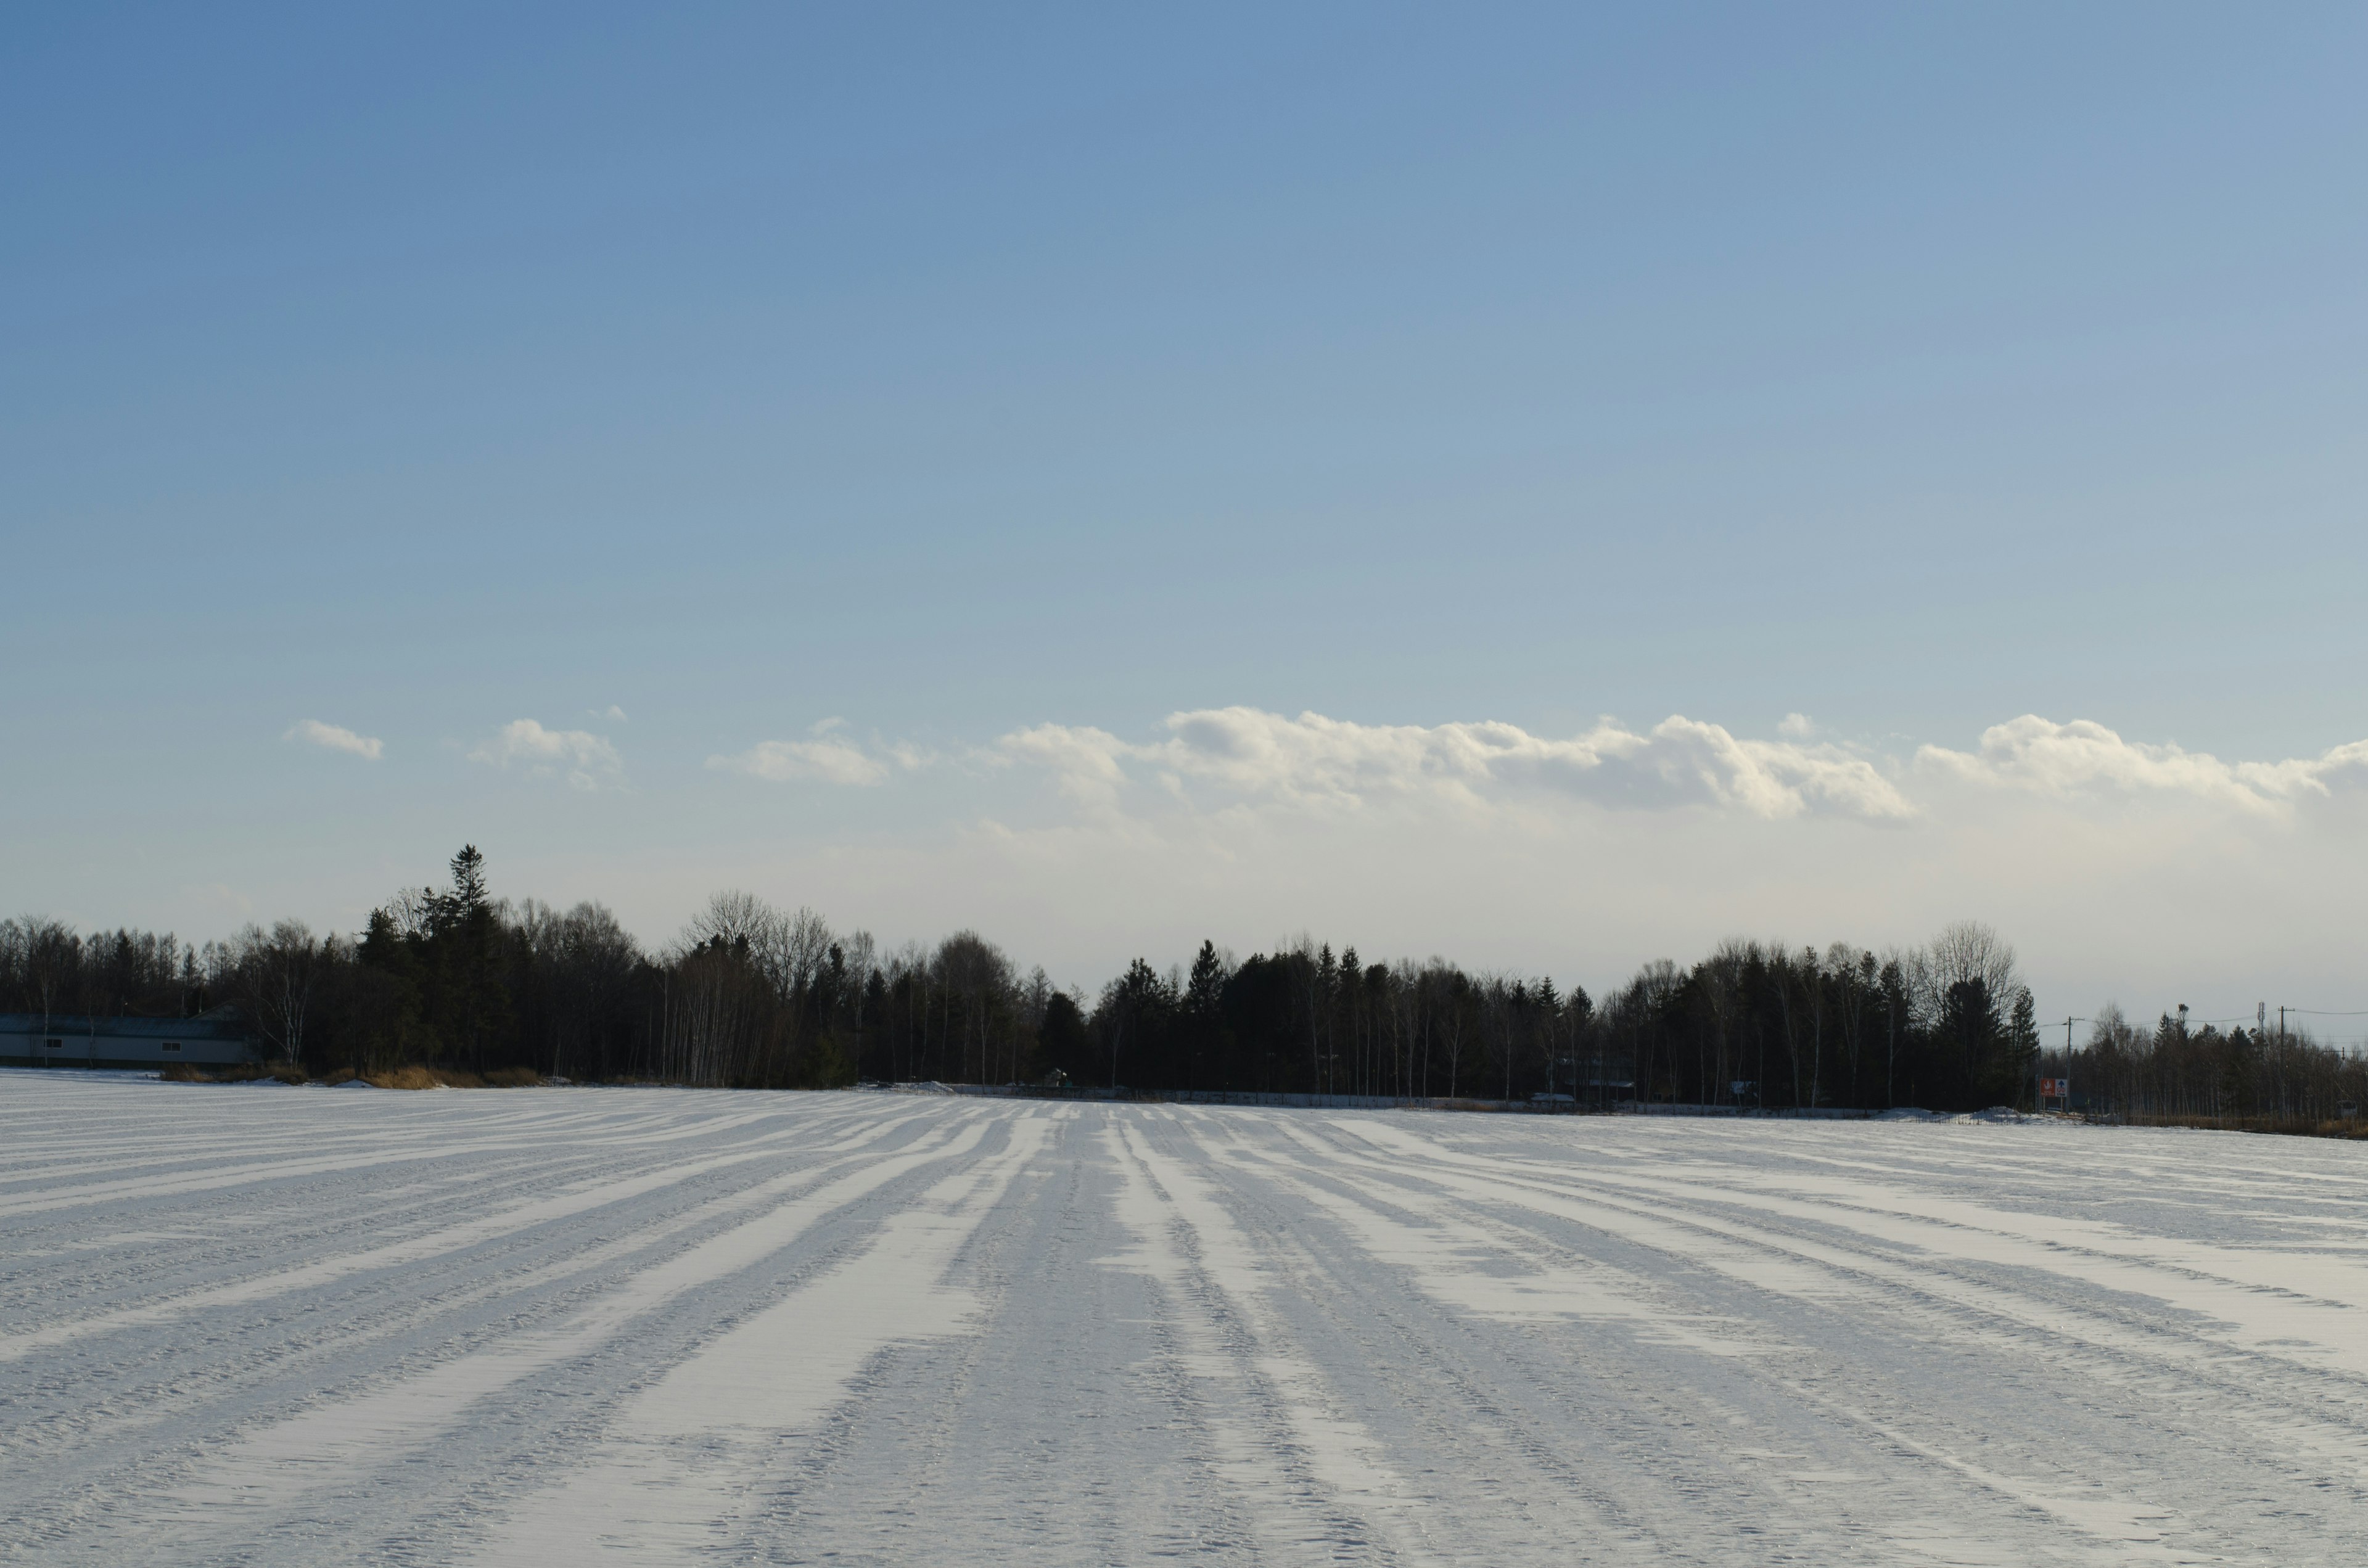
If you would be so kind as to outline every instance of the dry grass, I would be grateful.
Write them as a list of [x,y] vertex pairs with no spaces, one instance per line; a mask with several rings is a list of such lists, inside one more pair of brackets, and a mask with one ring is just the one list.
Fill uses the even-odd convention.
[[417,1064],[412,1064],[379,1073],[362,1074],[364,1081],[381,1089],[424,1090],[440,1087],[472,1088],[484,1086],[484,1081],[474,1074]]
[[364,1081],[381,1088],[416,1090],[438,1087],[460,1088],[501,1088],[539,1086],[544,1080],[530,1068],[516,1067],[498,1069],[483,1075],[460,1070],[413,1064],[381,1073],[363,1075]]
[[[351,1068],[339,1069],[316,1081],[330,1087],[359,1080],[382,1089],[422,1090],[439,1088],[528,1087],[540,1085],[544,1080],[529,1067],[502,1068],[482,1076],[469,1072],[415,1063],[376,1072],[359,1074]],[[193,1064],[169,1063],[160,1068],[159,1076],[166,1082],[208,1084],[253,1082],[268,1078],[297,1085],[310,1081],[301,1068],[289,1064],[266,1065],[251,1063],[204,1068]]]
[[2299,1117],[2222,1117],[2155,1114],[2137,1114],[2127,1118],[2130,1124],[2158,1127],[2179,1127],[2294,1136],[2309,1136],[2347,1140],[2368,1140],[2368,1119],[2320,1119]]
[[290,1085],[301,1085],[309,1081],[301,1067],[287,1062],[268,1065],[251,1063],[226,1065],[210,1069],[186,1063],[169,1063],[159,1069],[159,1077],[165,1081],[182,1083],[247,1083],[268,1079]]

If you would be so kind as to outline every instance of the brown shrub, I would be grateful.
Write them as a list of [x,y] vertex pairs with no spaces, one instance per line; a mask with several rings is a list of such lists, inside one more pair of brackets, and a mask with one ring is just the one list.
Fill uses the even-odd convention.
[[276,1063],[268,1066],[253,1062],[223,1064],[209,1069],[193,1064],[175,1062],[163,1065],[159,1070],[159,1077],[167,1082],[213,1084],[240,1084],[269,1079],[290,1085],[302,1085],[309,1080],[301,1066],[290,1063]]
[[[401,1090],[427,1090],[439,1087],[467,1088],[534,1086],[542,1081],[530,1068],[507,1068],[484,1076],[461,1070],[416,1063],[359,1074],[352,1069],[341,1069],[317,1081],[330,1086],[359,1080],[377,1088]],[[268,1075],[291,1084],[307,1081],[300,1070],[284,1066],[268,1069],[249,1066],[229,1070],[243,1081]],[[225,1081],[208,1077],[192,1068],[166,1069],[167,1075],[185,1081]]]
[[438,1075],[431,1070],[416,1063],[379,1073],[364,1075],[365,1081],[376,1087],[383,1089],[425,1090],[438,1086]]
[[2368,1139],[2368,1120],[2261,1116],[2249,1117],[2137,1113],[2127,1119],[2134,1125],[2228,1131],[2276,1135],[2308,1136],[2350,1140]]

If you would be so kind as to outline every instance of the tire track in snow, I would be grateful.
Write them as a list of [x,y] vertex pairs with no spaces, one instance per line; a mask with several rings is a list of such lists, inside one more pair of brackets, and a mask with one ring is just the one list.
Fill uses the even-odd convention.
[[[376,1343],[405,1335],[416,1338],[471,1302],[496,1303],[524,1295],[529,1289],[666,1245],[673,1235],[752,1208],[766,1210],[719,1235],[711,1235],[633,1272],[609,1297],[572,1310],[576,1328],[604,1318],[622,1318],[707,1285],[787,1239],[806,1210],[783,1210],[777,1200],[829,1176],[828,1164],[727,1193],[685,1211],[654,1216],[590,1248],[559,1246],[554,1256],[524,1270],[506,1266],[491,1277],[463,1276],[457,1292],[427,1297],[396,1270],[376,1321],[329,1323],[302,1359],[327,1373],[334,1386],[352,1383],[352,1375],[334,1370]],[[486,1370],[527,1371],[505,1347],[520,1331],[513,1326],[484,1358],[453,1368],[447,1358],[422,1369],[409,1357],[390,1365],[391,1378],[362,1391],[359,1403],[342,1394],[307,1396],[308,1410],[224,1444],[218,1435],[204,1445],[203,1502],[215,1503],[237,1491],[238,1458],[276,1454],[284,1464],[262,1463],[251,1500],[266,1499],[276,1483],[293,1495],[342,1471],[318,1462],[337,1454],[354,1458],[377,1447],[392,1452],[431,1435],[435,1413],[462,1409],[488,1389]],[[147,1443],[117,1466],[44,1465],[40,1451],[25,1449],[23,1427],[1,1443],[13,1495],[56,1517],[76,1511],[75,1497],[108,1493],[108,1515],[141,1517],[155,1496],[159,1457]],[[193,1385],[177,1378],[165,1396],[97,1405],[63,1441],[75,1445],[137,1440],[139,1427],[168,1417],[174,1405],[189,1414],[256,1400],[242,1389],[254,1376],[245,1358],[223,1358],[217,1349]],[[909,1169],[914,1160],[942,1157],[941,1144],[962,1142],[962,1120],[939,1117],[918,1142],[868,1180],[860,1171],[842,1191],[853,1197]],[[0,1540],[51,1523],[19,1513],[0,1523]],[[35,1477],[55,1471],[67,1490],[42,1492]],[[277,1369],[281,1387],[304,1376],[302,1365]],[[268,1359],[284,1359],[275,1337]],[[600,1336],[578,1335],[580,1349]],[[33,1358],[38,1369],[55,1358]],[[431,1392],[415,1387],[424,1377]]]
[[[1302,1217],[1311,1210],[1337,1222],[1323,1290],[1305,1293],[1333,1319],[1351,1363],[1358,1355],[1397,1369],[1396,1381],[1368,1394],[1365,1418],[1424,1472],[1484,1477],[1485,1507],[1471,1494],[1440,1528],[1440,1549],[1458,1561],[1486,1561],[1522,1551],[1539,1539],[1583,1543],[1590,1559],[1611,1562],[1725,1561],[1725,1543],[1782,1521],[1791,1500],[1737,1471],[1718,1446],[1695,1440],[1706,1419],[1692,1389],[1678,1386],[1663,1369],[1711,1369],[1734,1383],[1749,1353],[1770,1347],[1737,1338],[1734,1318],[1708,1312],[1668,1284],[1554,1247],[1547,1238],[1451,1205],[1418,1169],[1355,1157],[1309,1137],[1303,1120],[1279,1114],[1266,1123],[1269,1143],[1238,1132],[1221,1141],[1226,1158],[1271,1186],[1273,1225],[1317,1240]],[[1853,1561],[1853,1553],[1803,1518],[1800,1532],[1827,1562]],[[1395,1310],[1383,1278],[1402,1279],[1411,1298]],[[1410,1399],[1406,1370],[1418,1367],[1430,1381]]]
[[[959,1333],[978,1304],[969,1292],[945,1285],[946,1270],[985,1211],[1043,1146],[1051,1123],[1040,1114],[1007,1120],[1007,1147],[943,1178],[885,1221],[867,1245],[781,1301],[737,1324],[670,1369],[610,1422],[598,1446],[561,1487],[520,1504],[466,1560],[477,1563],[533,1565],[612,1557],[650,1564],[698,1561],[736,1532],[792,1461],[795,1439],[811,1433],[870,1358],[897,1344]],[[956,1158],[974,1151],[986,1124],[977,1122],[939,1157]]]
[[[2160,1320],[2135,1325],[2099,1315],[2089,1303],[2050,1303],[1955,1271],[1956,1259],[1903,1261],[1897,1253],[1853,1250],[1836,1244],[1830,1227],[1809,1238],[1734,1221],[1731,1210],[1784,1202],[1757,1188],[1696,1193],[1718,1212],[1639,1200],[1633,1174],[1538,1176],[1529,1165],[1474,1159],[1395,1128],[1355,1123],[1352,1130],[1425,1166],[1430,1178],[1474,1202],[1508,1201],[1618,1236],[1727,1276],[1753,1291],[1771,1291],[1813,1306],[1924,1314],[1918,1337],[1934,1344],[1986,1343],[1999,1354],[2055,1366],[2061,1377],[2086,1381],[2123,1373],[2125,1383],[2190,1392],[2217,1385],[2225,1399],[2208,1412],[2214,1453],[2226,1456],[2226,1423],[2235,1417],[2253,1428],[2257,1463],[2276,1469],[2297,1442],[2327,1467],[2311,1480],[2315,1487],[2341,1483],[2357,1492],[2364,1452],[2358,1403],[2325,1412],[2316,1432],[2308,1401],[2260,1398],[2259,1390],[2226,1376],[2226,1343],[2196,1335],[2193,1324],[2167,1335]],[[2219,1533],[2142,1467],[2127,1469],[2120,1494],[2047,1478],[2096,1471],[2026,1442],[2025,1477],[2006,1476],[1974,1458],[1971,1445],[1995,1447],[1988,1437],[1931,1435],[1912,1442],[1889,1425],[1795,1381],[1790,1392],[1975,1483],[1984,1490],[2074,1529],[2104,1532],[2100,1546],[2146,1557],[2168,1529],[2208,1536]],[[2151,1379],[2126,1380],[2126,1369],[2138,1361],[2171,1363]],[[1933,1324],[1932,1309],[1977,1316]],[[1803,1262],[1826,1272],[1831,1286],[1799,1272]],[[2248,1369],[2257,1379],[2262,1363],[2254,1358]]]
[[[834,1180],[803,1171],[727,1199],[731,1208],[760,1210],[757,1215],[633,1276],[557,1324],[305,1410],[219,1449],[168,1493],[147,1500],[157,1527],[174,1539],[173,1554],[221,1527],[221,1516],[283,1512],[314,1492],[384,1469],[461,1423],[472,1409],[530,1377],[590,1353],[677,1300],[746,1270],[790,1245],[820,1221],[922,1166],[965,1156],[989,1130],[985,1121],[973,1118],[966,1125],[935,1128],[919,1148],[878,1160]],[[267,1522],[251,1517],[230,1527],[244,1533]]]
[[[0,1361],[11,1360],[92,1335],[265,1301],[336,1282],[355,1275],[421,1263],[689,1182],[712,1173],[780,1156],[779,1149],[761,1147],[677,1165],[624,1179],[593,1177],[557,1196],[516,1204],[500,1212],[435,1230],[429,1233],[205,1289],[186,1291],[136,1307],[77,1318],[46,1327],[0,1337]],[[813,1152],[831,1155],[896,1131],[914,1119],[894,1119],[867,1133],[820,1147]],[[762,1200],[752,1197],[723,1200],[728,1203]]]
[[[2355,1368],[2368,1169],[2358,1149],[2202,1133],[1315,1113],[600,1090],[396,1096],[7,1079],[8,1175],[152,1189],[8,1219],[0,1297],[33,1330],[95,1322],[0,1365],[0,1556],[59,1563],[533,1561],[538,1553],[905,1562],[990,1554],[1034,1562],[1372,1560],[2085,1563],[2166,1559],[2350,1563],[2368,1503],[2368,1392]],[[610,1332],[537,1362],[534,1356],[761,1212],[974,1126],[978,1142],[850,1199],[772,1251],[673,1291]],[[186,1176],[353,1155],[347,1167],[182,1190]]]
[[1215,1393],[1201,1402],[1217,1449],[1219,1470],[1241,1503],[1263,1560],[1431,1561],[1417,1534],[1397,1517],[1421,1502],[1378,1442],[1341,1409],[1267,1298],[1273,1281],[1258,1256],[1208,1187],[1184,1162],[1158,1151],[1139,1126],[1118,1120],[1106,1132],[1121,1177],[1118,1213],[1138,1244],[1124,1264],[1158,1280],[1178,1310],[1187,1367],[1198,1377],[1247,1388],[1255,1399],[1255,1417],[1227,1413],[1234,1402]]

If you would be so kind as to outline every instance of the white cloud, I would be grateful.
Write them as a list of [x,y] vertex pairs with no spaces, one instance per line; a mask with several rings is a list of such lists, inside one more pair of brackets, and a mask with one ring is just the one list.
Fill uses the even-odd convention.
[[298,740],[326,749],[344,752],[373,761],[381,760],[384,745],[380,738],[364,736],[349,729],[312,719],[304,719],[291,726],[283,735],[283,739]]
[[507,769],[516,765],[535,775],[563,774],[571,787],[589,790],[621,782],[621,762],[613,745],[604,737],[584,731],[553,731],[530,719],[518,719],[504,726],[496,734],[468,753],[471,760]]
[[[1559,738],[1508,724],[1372,725],[1237,707],[1179,713],[1143,735],[1065,723],[1018,727],[977,751],[934,757],[936,789],[785,834],[742,835],[707,864],[670,863],[671,893],[647,918],[660,929],[715,885],[746,885],[877,930],[923,937],[976,924],[1061,980],[1097,983],[1139,954],[1164,965],[1210,937],[1246,952],[1304,927],[1372,959],[1435,952],[1601,986],[1661,956],[1688,960],[1735,934],[1804,942],[1918,943],[1959,917],[1989,920],[2021,949],[2048,1015],[2086,1014],[2105,997],[2192,1003],[2207,1017],[2248,1011],[2259,999],[2366,1007],[2355,949],[2368,899],[2368,742],[2292,760],[2234,761],[2122,737],[2097,724],[2021,718],[1953,751],[1888,737],[1865,749],[1781,733],[1749,737],[1682,715],[1640,729],[1605,721]],[[765,777],[879,785],[908,767],[893,744],[829,725],[712,764]]]
[[611,704],[604,709],[587,710],[587,716],[595,719],[617,722],[627,722],[627,713],[619,705]]
[[993,755],[1003,761],[1029,764],[1052,773],[1061,792],[1082,805],[1099,810],[1115,810],[1121,790],[1128,781],[1124,762],[1151,749],[1133,746],[1098,728],[1045,724],[1008,733],[996,743]]
[[805,741],[763,741],[742,754],[711,756],[705,764],[712,769],[731,771],[774,782],[809,781],[859,787],[882,785],[898,771],[915,771],[937,760],[925,749],[903,744],[869,747],[837,733],[847,728],[845,720],[833,716],[813,725]]
[[1015,732],[996,744],[1000,756],[1050,770],[1064,794],[1083,804],[1111,810],[1136,764],[1186,790],[1196,784],[1242,800],[1347,807],[1395,797],[1432,797],[1474,807],[1523,795],[1560,796],[1603,805],[1649,809],[1702,805],[1769,819],[1820,812],[1878,822],[1905,820],[1916,810],[1875,764],[1837,746],[1739,739],[1720,726],[1673,716],[1641,735],[1608,719],[1579,737],[1554,740],[1501,722],[1452,722],[1433,727],[1362,725],[1308,712],[1294,718],[1240,707],[1176,713],[1167,721],[1167,739],[1137,746],[1099,729],[1043,725]]
[[2190,799],[2261,816],[2285,816],[2298,801],[2359,793],[2368,787],[2368,742],[2350,743],[2313,758],[2228,764],[2207,753],[2191,753],[2174,744],[2134,742],[2094,722],[2053,722],[2033,714],[1984,731],[1976,750],[1968,754],[1929,745],[1918,750],[1918,764],[1925,770],[1985,785],[2015,789],[2063,799],[2146,795]]
[[856,786],[882,784],[891,775],[889,765],[848,743],[827,739],[798,742],[765,741],[736,756],[712,756],[706,766],[777,782],[806,780]]
[[[1819,817],[1896,826],[1962,803],[1965,784],[2075,801],[2153,797],[2261,818],[2289,818],[2297,805],[2351,795],[2368,804],[2368,741],[2337,747],[2316,758],[2231,763],[2174,745],[2131,742],[2092,721],[2057,722],[2029,715],[1987,730],[1972,752],[1925,745],[1905,761],[1810,737],[1816,728],[1804,714],[1787,714],[1777,739],[1743,738],[1716,724],[1675,714],[1643,732],[1606,718],[1578,735],[1553,738],[1500,722],[1452,722],[1433,726],[1362,724],[1306,711],[1294,717],[1241,706],[1174,712],[1158,737],[1136,743],[1098,727],[1044,723],[1011,731],[967,758],[990,769],[1031,771],[1049,778],[1062,798],[1090,816],[1248,809],[1346,812],[1417,801],[1482,814],[1571,803],[1627,812],[1699,811],[1766,821]],[[817,722],[803,740],[764,742],[739,755],[710,756],[707,766],[762,778],[866,787],[948,760],[920,747],[852,737],[843,719]]]

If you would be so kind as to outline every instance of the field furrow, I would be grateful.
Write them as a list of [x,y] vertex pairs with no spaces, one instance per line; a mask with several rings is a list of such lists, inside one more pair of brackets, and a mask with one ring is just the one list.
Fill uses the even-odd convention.
[[0,1557],[52,1563],[1127,1561],[1173,1555],[1234,1562],[2352,1562],[2368,1506],[2368,1163],[2358,1145],[2048,1124],[1689,1122],[611,1089],[425,1093],[174,1085],[102,1075],[4,1074],[0,1094]]

